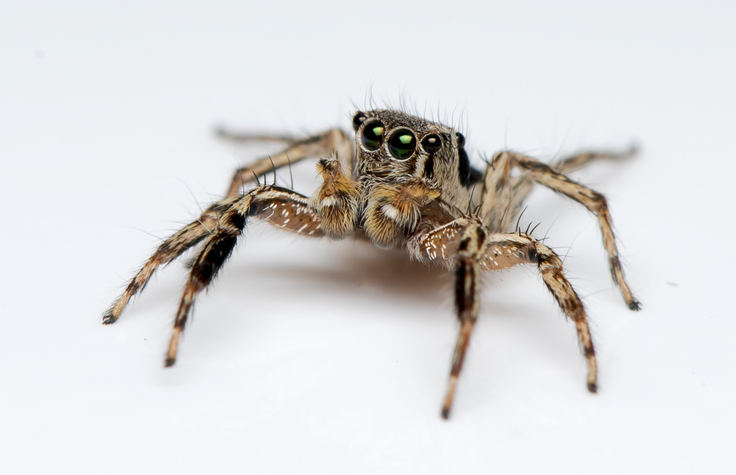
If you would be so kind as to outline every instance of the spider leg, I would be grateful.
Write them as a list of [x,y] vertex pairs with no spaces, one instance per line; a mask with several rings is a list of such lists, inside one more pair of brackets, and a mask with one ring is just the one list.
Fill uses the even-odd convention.
[[[232,196],[237,195],[241,187],[254,181],[258,177],[266,175],[274,170],[300,161],[310,157],[334,155],[346,166],[348,170],[352,170],[352,142],[346,133],[339,129],[331,129],[318,135],[298,140],[285,140],[289,147],[271,156],[263,157],[250,164],[236,170],[231,180],[226,196]],[[264,136],[253,136],[264,140]]]
[[243,231],[249,217],[259,218],[283,229],[310,236],[322,236],[317,210],[311,207],[307,198],[290,190],[279,187],[263,185],[233,200],[227,201],[227,207],[222,212],[213,231],[208,236],[194,261],[184,288],[176,314],[174,325],[165,360],[165,366],[172,366],[176,360],[180,338],[184,330],[195,299],[202,290],[206,289],[230,255]]
[[501,233],[487,234],[480,222],[474,219],[463,217],[414,236],[409,240],[408,247],[410,254],[421,261],[450,264],[454,261],[456,276],[455,301],[460,327],[452,361],[450,377],[442,409],[442,418],[448,418],[468,345],[478,315],[478,290],[477,281],[479,272],[504,269],[520,264],[529,263],[536,264],[545,284],[562,310],[573,322],[588,365],[587,386],[590,392],[597,392],[597,366],[594,348],[585,310],[579,297],[563,273],[561,260],[550,248],[523,233]]
[[115,322],[129,302],[131,298],[143,289],[155,271],[162,265],[168,264],[184,252],[204,239],[215,228],[221,212],[229,206],[229,199],[212,205],[204,211],[200,217],[183,228],[164,241],[130,281],[123,292],[105,313],[103,317],[103,324],[110,324]]
[[498,270],[525,263],[536,264],[546,286],[552,294],[565,315],[573,321],[576,327],[578,338],[588,365],[587,387],[590,392],[597,392],[597,366],[594,348],[585,310],[581,300],[570,283],[564,275],[562,263],[557,254],[548,247],[524,233],[499,233],[490,235],[484,249],[484,255],[480,262],[483,270]]
[[441,414],[444,419],[448,420],[459,376],[462,368],[469,343],[478,315],[478,286],[479,260],[482,255],[486,233],[480,223],[468,223],[457,248],[457,255],[455,283],[455,305],[460,327],[452,359],[450,376],[442,408]]
[[[490,170],[486,174],[487,180],[484,184],[481,212],[483,222],[490,223],[492,229],[508,229],[509,206],[514,206],[514,190],[509,184],[511,166],[518,167],[525,173],[524,177],[543,185],[572,199],[583,205],[597,216],[602,235],[604,245],[609,257],[609,265],[613,280],[617,284],[628,307],[633,310],[638,310],[642,307],[639,302],[633,295],[625,280],[613,231],[611,217],[605,197],[599,193],[569,178],[551,167],[529,157],[514,152],[506,151],[496,155],[489,166]],[[581,164],[585,159],[571,157],[567,162],[570,167]]]
[[627,148],[616,150],[588,150],[579,152],[565,157],[552,163],[551,167],[560,173],[567,174],[583,168],[592,162],[597,161],[607,161],[609,160],[616,161],[628,159],[634,157],[639,151],[638,146],[634,143]]
[[[517,177],[509,177],[509,169],[498,168],[491,162],[484,173],[483,182],[483,190],[481,194],[482,216],[489,216],[489,221],[485,221],[494,229],[508,230],[511,221],[517,216],[523,202],[527,197],[532,189],[535,182],[526,172]],[[634,143],[626,149],[605,151],[601,150],[592,150],[575,153],[550,164],[550,168],[562,174],[567,174],[578,170],[595,161],[610,160],[623,160],[633,157],[638,151],[638,147]]]
[[222,127],[219,127],[214,130],[217,137],[224,140],[237,143],[256,142],[273,142],[290,144],[299,140],[296,136],[285,134],[277,134],[257,133],[245,131],[237,131]]
[[[110,324],[116,321],[133,296],[142,290],[153,274],[160,266],[171,262],[188,249],[204,240],[205,244],[190,266],[190,274],[203,253],[209,248],[213,237],[218,236],[223,240],[222,227],[223,215],[233,212],[233,207],[243,206],[243,200],[247,201],[254,197],[248,207],[248,215],[265,221],[281,229],[312,237],[319,237],[323,236],[318,213],[310,204],[307,198],[295,192],[278,187],[264,185],[244,195],[224,199],[212,205],[197,219],[164,241],[142,267],[129,283],[123,292],[103,316],[103,324]],[[230,230],[232,226],[225,225],[226,229]]]
[[[574,154],[553,163],[549,166],[559,173],[566,174],[576,171],[595,161],[610,160],[624,160],[633,157],[638,151],[637,146],[632,144],[629,148],[616,151],[587,151]],[[526,173],[519,176],[512,178],[508,189],[504,195],[503,202],[508,204],[502,207],[509,210],[499,229],[508,229],[509,222],[518,214],[522,204],[533,188],[534,182]]]

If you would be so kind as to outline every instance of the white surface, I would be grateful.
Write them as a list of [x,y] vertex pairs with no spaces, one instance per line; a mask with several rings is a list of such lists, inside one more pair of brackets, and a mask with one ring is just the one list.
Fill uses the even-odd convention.
[[[0,18],[0,136],[3,264],[0,321],[0,473],[566,473],[732,473],[735,416],[733,274],[734,113],[736,109],[733,2],[617,2],[606,8],[582,2],[497,2],[493,5],[360,2],[279,4],[234,2],[191,8],[179,2],[76,2],[7,3]],[[114,327],[100,326],[100,315],[156,244],[223,191],[233,168],[265,150],[236,149],[217,142],[209,132],[217,122],[258,130],[316,131],[332,125],[349,126],[349,116],[371,90],[375,100],[406,100],[464,125],[475,160],[505,146],[547,157],[583,146],[617,146],[636,138],[644,145],[640,158],[620,165],[600,164],[576,176],[608,196],[629,278],[645,309],[640,313],[628,312],[610,280],[595,220],[579,207],[543,189],[535,192],[523,221],[543,222],[539,230],[566,258],[566,267],[588,308],[600,358],[600,394],[589,396],[572,325],[564,320],[531,267],[486,277],[481,312],[450,423],[438,417],[456,332],[450,277],[357,242],[308,241],[254,225],[210,292],[200,298],[175,369],[162,369],[163,353],[185,273],[180,261],[163,270]],[[316,182],[309,163],[296,171],[308,193]]]

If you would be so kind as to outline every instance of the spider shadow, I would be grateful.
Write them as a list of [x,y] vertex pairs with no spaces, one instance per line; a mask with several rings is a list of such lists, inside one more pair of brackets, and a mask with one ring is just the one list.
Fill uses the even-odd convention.
[[[410,260],[404,251],[379,249],[366,242],[356,240],[336,243],[325,242],[325,246],[332,246],[330,264],[311,265],[298,258],[266,263],[238,259],[229,271],[228,281],[238,286],[245,285],[253,294],[244,298],[251,302],[254,294],[267,301],[277,288],[280,296],[289,296],[319,305],[336,292],[357,305],[377,299],[393,302],[396,307],[417,309],[409,312],[398,310],[402,318],[416,318],[425,321],[456,321],[453,303],[455,276],[453,271],[435,265],[431,266]],[[482,327],[506,327],[513,332],[512,338],[533,341],[536,347],[551,355],[559,354],[569,343],[570,329],[560,314],[553,299],[544,300],[547,291],[539,280],[536,269],[528,265],[503,271],[483,273],[481,277],[479,322]],[[537,287],[536,292],[543,300],[529,300],[527,291],[515,291],[513,296],[509,296],[509,289],[525,289],[531,286]],[[346,318],[355,312],[342,312]]]
[[[439,266],[430,266],[410,260],[404,252],[396,250],[383,250],[361,241],[356,240],[349,243],[338,243],[338,249],[333,249],[329,264],[312,265],[297,258],[269,263],[240,261],[229,270],[230,278],[240,282],[252,283],[265,292],[276,287],[281,295],[297,294],[318,300],[331,293],[338,292],[358,298],[362,295],[376,295],[402,302],[420,302],[435,309],[451,306],[453,273]],[[428,312],[439,314],[443,312]]]

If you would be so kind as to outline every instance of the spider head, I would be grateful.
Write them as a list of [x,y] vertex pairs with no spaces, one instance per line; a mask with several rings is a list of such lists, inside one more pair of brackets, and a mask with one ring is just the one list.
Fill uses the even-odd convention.
[[454,201],[468,199],[471,169],[464,148],[464,137],[450,127],[401,112],[392,110],[376,110],[367,112],[357,112],[353,117],[353,126],[355,133],[356,169],[358,179],[363,183],[364,205],[362,220],[365,232],[376,245],[390,247],[401,241],[402,236],[414,231],[426,206],[441,197]]
[[473,182],[480,178],[479,173],[471,168],[464,147],[464,136],[450,127],[399,111],[389,110],[375,110],[366,112],[358,111],[353,117],[353,128],[355,132],[355,148],[357,155],[358,174],[363,177],[374,177],[390,182],[403,182],[409,180],[420,180],[432,188],[439,190],[451,186],[468,186]]

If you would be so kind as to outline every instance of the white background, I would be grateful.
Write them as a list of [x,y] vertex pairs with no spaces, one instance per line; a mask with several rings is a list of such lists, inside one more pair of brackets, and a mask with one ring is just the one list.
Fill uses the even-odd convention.
[[[732,2],[570,2],[412,3],[355,0],[341,3],[211,2],[193,8],[180,2],[3,2],[0,26],[0,187],[3,225],[0,282],[0,472],[4,473],[587,473],[734,473],[735,378],[733,265],[736,86],[734,9]],[[376,103],[406,104],[462,127],[475,160],[507,146],[548,159],[581,147],[643,144],[641,156],[623,164],[598,164],[575,176],[608,196],[628,277],[645,308],[640,314],[628,311],[610,280],[596,222],[583,208],[543,189],[535,191],[521,225],[542,222],[536,233],[565,256],[566,269],[587,305],[599,355],[600,393],[589,396],[573,326],[564,319],[531,266],[485,277],[480,317],[449,423],[438,417],[457,326],[452,307],[451,277],[355,241],[309,241],[254,224],[208,294],[201,296],[174,369],[162,369],[163,355],[185,274],[182,260],[161,271],[115,326],[102,327],[99,316],[157,244],[224,191],[233,168],[272,149],[238,148],[218,142],[210,132],[217,123],[253,130],[309,132],[349,124],[349,117],[371,94]],[[309,193],[317,184],[311,162],[294,168],[300,190]]]

